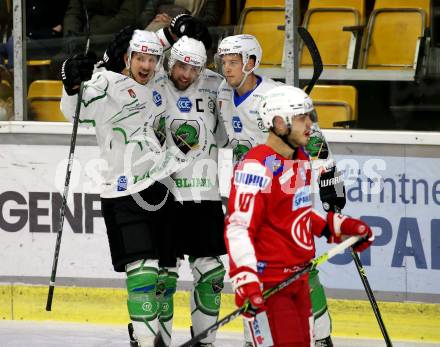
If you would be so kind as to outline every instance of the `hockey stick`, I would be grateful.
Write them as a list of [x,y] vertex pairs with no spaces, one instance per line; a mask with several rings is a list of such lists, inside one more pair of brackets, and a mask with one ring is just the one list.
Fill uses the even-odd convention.
[[323,70],[323,66],[322,59],[320,55],[319,51],[313,38],[306,28],[302,27],[297,28],[298,33],[303,41],[309,52],[311,56],[313,64],[313,74],[311,79],[309,82],[305,91],[309,95],[314,86],[318,80]]
[[[46,311],[51,311],[52,304],[55,285],[56,275],[62,236],[68,192],[69,191],[70,179],[73,163],[78,128],[82,97],[85,83],[81,82],[77,100],[73,125],[68,161],[66,172],[62,203],[60,210],[60,218],[54,254],[48,294],[46,306]],[[90,44],[90,32],[89,19],[87,9],[82,1],[82,6],[84,10],[86,21],[86,31],[87,37],[85,51],[85,55],[87,55]]]
[[[356,236],[352,236],[328,251],[312,260],[307,266],[291,275],[284,280],[268,290],[264,291],[263,296],[266,299],[289,285],[298,279],[298,278],[314,269],[325,262],[354,244],[360,240],[360,238]],[[183,347],[195,346],[197,342],[218,330],[220,328],[236,318],[241,314],[252,309],[248,300],[244,305],[237,309],[191,339],[180,346]]]
[[374,313],[385,341],[387,347],[392,347],[392,343],[386,329],[380,312],[372,290],[369,284],[366,274],[365,270],[363,267],[357,252],[356,253],[352,247],[351,254],[355,263],[358,272],[368,297]]
[[[351,254],[362,282],[367,295],[376,318],[385,341],[387,347],[392,347],[392,343],[389,336],[384,324],[382,317],[375,298],[364,269],[360,259],[356,251],[351,246]],[[335,212],[341,213],[341,209],[335,207]]]

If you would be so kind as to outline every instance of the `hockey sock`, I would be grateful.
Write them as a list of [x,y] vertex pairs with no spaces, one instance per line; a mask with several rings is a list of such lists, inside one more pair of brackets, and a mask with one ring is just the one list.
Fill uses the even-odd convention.
[[318,270],[315,269],[310,272],[309,277],[310,294],[311,298],[313,314],[314,318],[314,330],[315,340],[319,340],[324,339],[330,336],[331,332],[331,321],[330,316],[328,311],[327,302],[323,286],[321,285],[318,274]]
[[[192,328],[194,336],[206,329],[217,321],[220,308],[221,298],[221,292],[224,286],[224,281],[225,269],[219,257],[206,257],[196,258],[190,256],[189,260],[191,269],[194,277],[194,286],[191,293],[191,310]],[[201,341],[203,343],[213,343],[215,340],[215,332]]]
[[132,321],[135,337],[140,347],[153,345],[154,338],[157,334],[158,330],[158,323],[159,303],[156,297],[156,288],[158,276],[158,260],[149,260],[137,261],[126,265],[126,273],[127,277],[126,282],[128,293],[128,298],[127,303],[129,315]]
[[157,297],[159,301],[160,305],[159,322],[159,330],[166,345],[168,346],[171,344],[172,328],[174,307],[173,302],[173,297],[176,291],[178,274],[178,270],[176,266],[176,268],[161,268],[159,272],[157,291]]

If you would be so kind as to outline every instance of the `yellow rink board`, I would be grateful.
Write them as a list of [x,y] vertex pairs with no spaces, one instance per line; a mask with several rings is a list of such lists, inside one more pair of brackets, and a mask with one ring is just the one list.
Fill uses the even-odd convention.
[[[48,286],[14,285],[0,285],[0,319],[13,320],[53,320],[71,322],[88,322],[102,324],[126,324],[128,320],[126,305],[126,293],[124,289],[101,288],[55,287],[53,304],[51,313],[45,310]],[[433,342],[440,342],[440,304],[402,303],[378,302],[387,329],[391,338],[397,340],[405,340]],[[333,335],[343,337],[358,338],[382,338],[377,322],[368,301],[350,300],[329,300],[329,307],[333,321]],[[175,296],[175,314],[174,323],[177,328],[190,328],[189,292],[179,291]],[[232,294],[225,294],[222,298],[222,304],[221,317],[235,310]],[[221,329],[225,331],[241,331],[241,320],[237,319]]]

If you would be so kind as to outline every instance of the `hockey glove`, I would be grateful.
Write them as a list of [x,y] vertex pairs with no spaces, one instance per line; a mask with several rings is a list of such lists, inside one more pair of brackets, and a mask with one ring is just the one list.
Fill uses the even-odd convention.
[[169,28],[172,34],[173,34],[178,38],[185,36],[201,41],[204,45],[207,50],[212,46],[212,40],[208,30],[206,26],[201,22],[197,19],[187,14],[180,14],[172,19],[171,23]]
[[251,312],[245,312],[244,315],[247,316],[251,316],[262,309],[264,309],[264,301],[260,285],[257,274],[251,269],[246,267],[242,267],[236,270],[240,271],[232,277],[232,284],[235,291],[235,302],[238,307],[243,306],[246,302],[247,299],[251,305]]
[[336,213],[330,211],[327,215],[327,221],[328,229],[324,230],[324,235],[326,236],[329,243],[340,243],[350,236],[359,236],[363,238],[352,247],[357,252],[362,252],[370,246],[374,240],[374,235],[371,229],[367,224],[360,220]]
[[124,54],[126,53],[135,28],[133,25],[128,25],[118,32],[115,36],[112,41],[109,45],[104,53],[103,58],[103,64],[100,66],[104,66],[108,71],[112,71],[117,73],[121,73],[125,67]]
[[90,51],[86,54],[88,55],[80,54],[75,55],[68,59],[63,62],[61,70],[61,75],[63,84],[66,91],[68,95],[76,95],[79,91],[79,87],[82,81],[86,81],[90,80],[94,69],[94,65],[97,60],[96,54]]
[[319,189],[320,197],[323,207],[326,212],[332,211],[335,212],[341,210],[345,207],[346,201],[345,188],[341,172],[337,170],[336,166],[333,166],[332,168],[322,173],[319,177]]

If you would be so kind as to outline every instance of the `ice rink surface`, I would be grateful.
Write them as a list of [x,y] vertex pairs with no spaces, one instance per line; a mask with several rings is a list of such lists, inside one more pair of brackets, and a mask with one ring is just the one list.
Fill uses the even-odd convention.
[[[7,347],[98,347],[129,347],[128,336],[127,330],[125,326],[117,325],[101,325],[70,323],[46,322],[14,321],[8,321],[4,320],[0,322],[0,347]],[[367,347],[386,346],[383,340],[344,339],[340,338],[334,338],[335,347]],[[242,339],[241,334],[235,333],[222,333],[218,334],[216,347],[242,347]],[[407,342],[393,341],[393,347],[420,347],[424,346],[429,347],[440,346],[440,344]],[[174,335],[173,346],[177,346],[186,341],[189,337],[189,332],[177,330]]]

